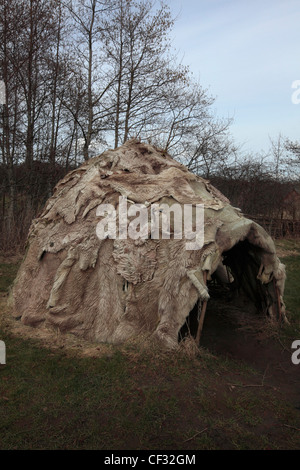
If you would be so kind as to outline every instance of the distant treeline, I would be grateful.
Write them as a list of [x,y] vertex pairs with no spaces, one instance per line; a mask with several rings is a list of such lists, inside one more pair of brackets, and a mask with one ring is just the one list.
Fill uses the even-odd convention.
[[[33,218],[38,216],[48,198],[52,195],[55,184],[68,173],[66,168],[58,164],[54,167],[48,163],[42,162],[34,162],[29,172],[24,163],[14,167],[16,184],[13,204],[14,212],[14,218],[10,217],[9,210],[11,206],[9,187],[9,182],[2,164],[0,166],[0,250],[22,249],[26,240],[28,230]],[[235,179],[219,175],[212,175],[210,182],[223,193],[230,201],[232,205],[241,209],[243,213],[253,218],[271,232],[271,236],[296,235],[296,231],[288,230],[281,227],[291,227],[289,224],[282,225],[278,220],[286,219],[287,206],[284,198],[294,189],[294,182],[283,181],[276,181],[270,177],[261,179],[257,176],[255,179],[245,178]],[[74,169],[69,166],[68,171]]]

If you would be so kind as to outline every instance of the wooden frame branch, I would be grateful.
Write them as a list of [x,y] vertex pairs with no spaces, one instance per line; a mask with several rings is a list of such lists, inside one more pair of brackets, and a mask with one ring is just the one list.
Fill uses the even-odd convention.
[[[199,319],[198,327],[196,337],[196,343],[198,347],[200,344],[200,340],[203,327],[204,321],[205,316],[207,307],[207,300],[204,300],[202,305],[200,318]],[[207,278],[207,271],[204,271],[203,274],[203,279],[206,286]]]

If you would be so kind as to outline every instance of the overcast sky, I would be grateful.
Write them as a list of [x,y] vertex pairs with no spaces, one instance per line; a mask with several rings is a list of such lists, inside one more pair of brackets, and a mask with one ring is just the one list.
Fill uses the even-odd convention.
[[293,81],[300,80],[300,0],[167,0],[173,13],[178,16],[173,32],[173,45],[178,50],[184,64],[189,65],[195,77],[200,79],[200,84],[216,97],[215,108],[219,117],[235,117],[231,131],[237,143],[244,143],[244,150],[259,152],[269,148],[269,136],[276,138],[280,132],[286,137],[300,141],[300,104],[293,104],[292,95],[296,90],[292,88]]

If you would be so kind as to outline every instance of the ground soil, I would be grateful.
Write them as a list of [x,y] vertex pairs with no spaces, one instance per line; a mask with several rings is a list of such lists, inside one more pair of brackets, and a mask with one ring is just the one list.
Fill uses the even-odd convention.
[[238,361],[242,361],[261,374],[265,385],[270,385],[279,390],[286,401],[292,403],[295,408],[299,410],[299,421],[300,419],[300,365],[293,365],[291,358],[293,350],[282,344],[271,326],[262,318],[253,319],[252,313],[246,312],[243,316],[243,310],[235,307],[231,309],[220,305],[217,301],[212,299],[206,313],[204,326],[201,338],[201,345],[214,354],[225,356]]

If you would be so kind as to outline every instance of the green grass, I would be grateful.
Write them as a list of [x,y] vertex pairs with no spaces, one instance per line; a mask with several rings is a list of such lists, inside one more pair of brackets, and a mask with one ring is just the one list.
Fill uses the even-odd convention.
[[[297,448],[296,433],[287,428],[283,428],[283,424],[296,426],[296,416],[291,406],[282,404],[280,394],[271,389],[229,388],[228,382],[237,381],[229,363],[218,358],[208,372],[200,359],[189,360],[179,355],[156,356],[150,353],[131,356],[130,351],[116,349],[112,355],[96,358],[71,358],[65,353],[48,350],[30,340],[21,340],[4,334],[7,350],[7,365],[0,369],[0,449],[173,449],[272,448]],[[270,419],[279,436],[270,441],[268,435],[270,430],[267,424]],[[254,373],[241,376],[244,381],[251,383],[256,380]],[[181,381],[181,370],[190,380]]]
[[281,261],[285,264],[286,268],[287,279],[285,284],[284,301],[286,306],[287,316],[291,326],[286,326],[281,333],[281,340],[287,345],[289,345],[293,339],[300,339],[300,244],[299,240],[279,240],[276,244],[280,249],[287,252],[285,256],[280,256]]
[[299,239],[279,239],[281,240],[276,240],[275,243],[277,247],[287,251],[294,251],[300,255],[300,246]]
[[7,292],[11,284],[17,273],[19,266],[19,264],[14,264],[0,263],[0,293],[3,292]]
[[297,256],[291,256],[282,258],[283,263],[286,265],[287,273],[287,279],[284,298],[289,316],[291,318],[292,322],[300,326],[300,254]]
[[[8,328],[0,328],[0,339],[5,340],[7,351],[7,364],[0,367],[0,449],[102,449],[106,450],[137,449],[183,450],[222,449],[300,449],[300,412],[286,396],[266,379],[266,385],[261,387],[262,375],[255,368],[239,361],[206,353],[192,359],[179,353],[160,353],[148,350],[142,353],[133,345],[125,347],[113,347],[97,357],[78,357],[66,350],[46,348],[39,339],[23,339],[12,334]],[[298,291],[300,276],[300,249],[299,256],[289,256],[283,259],[287,267],[288,278],[285,299],[292,323],[292,328],[296,327],[300,318]],[[17,266],[1,264],[0,292],[6,292],[17,271]]]

